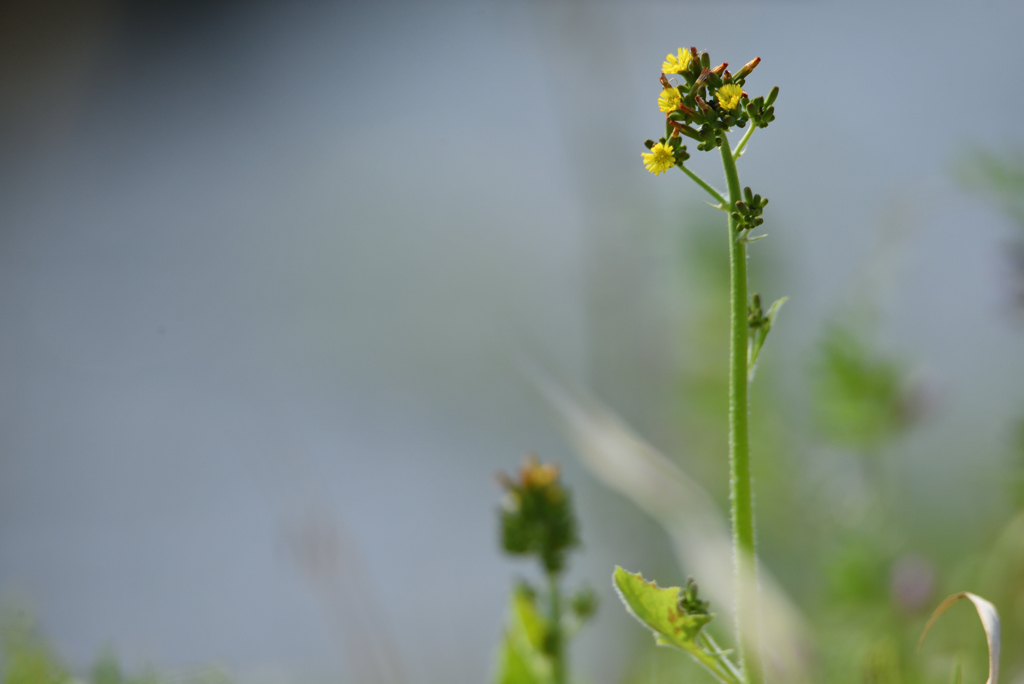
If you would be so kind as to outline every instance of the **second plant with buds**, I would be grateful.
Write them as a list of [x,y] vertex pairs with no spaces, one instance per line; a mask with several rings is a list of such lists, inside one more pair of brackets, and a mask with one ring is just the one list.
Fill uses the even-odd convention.
[[560,578],[565,569],[568,553],[579,545],[576,520],[569,491],[562,485],[559,469],[553,464],[542,464],[535,456],[527,456],[516,478],[501,473],[499,480],[506,491],[500,515],[502,547],[508,554],[538,557],[547,579],[546,596],[525,581],[520,582],[512,593],[510,622],[502,644],[496,680],[499,684],[566,684],[569,680],[566,646],[569,639],[593,614],[596,608],[596,596],[588,589],[582,589],[565,601],[562,595]]

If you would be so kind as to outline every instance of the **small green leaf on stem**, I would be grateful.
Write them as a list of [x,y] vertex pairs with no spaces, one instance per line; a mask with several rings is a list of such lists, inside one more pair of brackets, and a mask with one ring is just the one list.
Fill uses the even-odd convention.
[[748,381],[752,382],[754,378],[760,351],[763,346],[768,334],[781,307],[789,298],[784,297],[775,301],[768,310],[767,314],[762,316],[758,310],[757,319],[751,321],[751,330],[748,345]]

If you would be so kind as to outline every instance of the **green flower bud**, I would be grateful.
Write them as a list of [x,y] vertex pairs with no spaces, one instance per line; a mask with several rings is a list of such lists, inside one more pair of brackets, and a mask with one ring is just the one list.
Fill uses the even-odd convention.
[[698,587],[691,576],[686,585],[680,593],[679,608],[688,615],[705,615],[709,614],[709,602],[700,600],[698,594]]
[[700,134],[689,125],[676,123],[673,125],[675,130],[684,135],[698,141],[702,139]]
[[517,480],[504,475],[498,476],[502,486],[507,490],[500,515],[502,547],[510,554],[538,556],[548,573],[560,571],[564,566],[567,552],[579,544],[576,521],[572,508],[570,494],[559,482],[559,469],[551,464],[541,464],[536,457],[530,456],[524,462]]
[[752,72],[762,59],[760,57],[756,57],[736,72],[733,79],[743,79]]

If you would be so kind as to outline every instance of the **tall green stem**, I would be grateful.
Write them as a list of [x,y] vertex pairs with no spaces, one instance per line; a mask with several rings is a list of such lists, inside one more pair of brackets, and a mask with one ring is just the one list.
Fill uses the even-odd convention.
[[560,589],[557,572],[549,571],[547,575],[550,601],[548,646],[550,651],[553,673],[553,684],[567,684],[567,667],[564,649],[564,635],[562,630]]
[[[761,684],[764,680],[758,651],[758,621],[754,518],[748,423],[748,383],[747,360],[748,322],[747,271],[746,242],[737,241],[737,225],[730,211],[729,223],[731,320],[730,327],[729,423],[730,492],[736,586],[736,631],[742,669],[748,684]],[[726,137],[720,148],[728,189],[730,210],[741,198],[741,188],[733,154]]]

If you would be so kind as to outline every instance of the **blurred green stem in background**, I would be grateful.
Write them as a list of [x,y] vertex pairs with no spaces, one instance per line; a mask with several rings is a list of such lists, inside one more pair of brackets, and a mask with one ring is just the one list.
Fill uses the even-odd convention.
[[549,595],[549,631],[547,635],[547,649],[552,662],[552,676],[553,684],[567,684],[567,666],[564,645],[564,636],[562,626],[562,616],[561,599],[558,573],[550,570],[547,574]]

